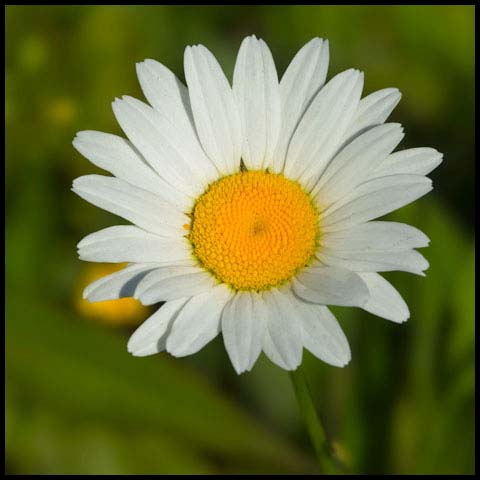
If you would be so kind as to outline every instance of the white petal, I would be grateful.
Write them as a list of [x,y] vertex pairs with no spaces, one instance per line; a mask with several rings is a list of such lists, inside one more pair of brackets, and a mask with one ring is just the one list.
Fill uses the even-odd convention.
[[398,174],[406,174],[427,175],[433,170],[442,162],[443,154],[432,148],[423,147],[404,150],[396,152],[388,156],[373,172],[375,177]]
[[318,204],[326,206],[333,203],[347,194],[357,186],[371,178],[371,173],[396,147],[404,136],[403,130],[400,124],[385,124],[373,128],[359,136],[344,148],[329,164],[312,192]]
[[79,259],[94,262],[133,262],[138,263],[151,262],[173,264],[180,262],[192,263],[191,255],[187,241],[183,238],[175,239],[162,237],[146,232],[138,227],[121,225],[110,227],[91,234],[82,239],[77,246],[79,250]]
[[136,64],[137,74],[144,94],[150,104],[157,110],[164,113],[184,134],[188,134],[190,142],[190,137],[197,138],[194,126],[189,97],[187,88],[176,76],[173,72],[156,60],[148,59]]
[[296,295],[308,301],[324,305],[355,306],[363,306],[368,299],[369,293],[367,288],[361,278],[355,273],[343,268],[337,268],[316,264],[301,271],[293,281],[293,289]]
[[75,148],[95,165],[105,170],[135,186],[142,188],[160,196],[169,203],[182,211],[188,211],[191,205],[191,199],[173,187],[167,182],[157,175],[155,171],[149,166],[141,155],[129,141],[115,135],[94,131],[84,131],[78,132],[73,142]]
[[299,314],[288,295],[276,289],[272,289],[263,293],[263,298],[265,302],[268,315],[266,325],[263,341],[263,349],[268,357],[275,363],[287,370],[294,370],[301,364],[303,347],[302,340],[301,325],[299,319]]
[[393,175],[370,180],[360,185],[348,195],[325,210],[321,215],[321,227],[323,232],[327,232],[344,229],[382,216],[410,203],[432,190],[432,183],[429,178],[419,175]]
[[122,217],[143,229],[162,236],[179,237],[184,233],[183,224],[190,224],[190,219],[185,215],[170,205],[166,203],[158,196],[134,186],[120,179],[98,175],[87,175],[74,180],[72,190],[84,199],[96,206]]
[[355,70],[348,70],[336,76],[327,83],[315,97],[302,118],[292,138],[287,154],[285,166],[285,174],[290,178],[301,181],[302,184],[313,187],[330,159],[335,153],[357,107],[363,85],[363,74]]
[[186,158],[191,158],[191,169],[204,178],[208,183],[218,178],[219,174],[213,163],[204,153],[196,132],[187,89],[170,70],[154,60],[146,60],[137,64],[137,73],[145,95],[151,104],[161,115],[162,123],[159,127],[163,130],[172,142],[182,153]]
[[235,295],[227,304],[223,310],[221,324],[223,337],[225,346],[235,370],[239,374],[247,370],[257,359],[261,351],[261,346],[265,325],[264,319],[254,317],[254,299],[257,295],[250,292],[243,292],[239,291]]
[[171,301],[164,304],[137,329],[130,338],[127,345],[127,350],[135,356],[146,356],[155,354],[165,350],[165,343],[172,323],[177,315],[189,298],[182,298],[180,299]]
[[324,233],[320,238],[320,244],[324,247],[336,252],[347,251],[399,251],[408,250],[414,248],[420,248],[428,246],[429,240],[425,234],[416,228],[406,224],[394,222],[378,221],[371,221],[371,222],[360,224],[344,230],[328,233]]
[[219,332],[220,320],[222,312],[226,304],[234,293],[222,284],[215,287],[209,291],[193,297],[184,307],[176,319],[166,343],[167,351],[177,357],[181,357],[195,353],[217,336]]
[[348,142],[364,131],[374,126],[383,124],[401,99],[401,93],[395,88],[386,88],[373,93],[360,100],[355,116],[344,138]]
[[349,251],[335,252],[326,248],[322,248],[316,255],[319,260],[324,264],[336,267],[342,267],[353,271],[360,272],[404,271],[416,274],[421,276],[425,276],[423,271],[429,268],[429,263],[420,253],[415,250],[399,251]]
[[[209,291],[217,285],[217,282],[210,273],[201,270],[195,267],[177,267],[169,269],[169,273],[159,272],[158,273],[164,274],[162,278],[157,279],[152,285],[145,289],[141,284],[142,289],[138,288],[136,296],[144,305],[149,305],[182,297],[191,297]],[[151,272],[155,276],[157,272]],[[188,269],[187,273],[182,270]],[[150,278],[146,278],[150,283]]]
[[146,264],[136,264],[130,265],[115,273],[103,277],[93,282],[86,287],[83,293],[83,297],[89,301],[94,302],[117,299],[127,297],[133,297],[140,281],[144,278],[147,273],[155,269],[156,265],[152,263]]
[[362,308],[373,314],[394,322],[399,323],[405,322],[409,318],[410,313],[407,305],[396,289],[386,280],[381,276],[376,273],[361,273],[359,274],[367,285],[370,292],[370,299]]
[[[267,306],[265,302],[262,297],[262,295],[256,292],[252,292],[253,302],[253,318],[256,318],[258,323],[258,327],[263,333],[261,341],[262,347],[263,348],[265,333],[267,328],[268,314]],[[252,354],[247,370],[250,371],[257,360],[257,358]]]
[[121,99],[117,99],[113,102],[112,107],[118,122],[128,137],[156,172],[166,181],[185,194],[195,198],[204,191],[209,182],[215,179],[218,175],[213,165],[208,161],[201,162],[203,153],[197,144],[188,142],[182,137],[181,133],[174,124],[162,114],[148,105],[131,97],[125,96]]
[[167,266],[163,265],[153,271],[148,273],[140,282],[136,290],[136,298],[140,298],[141,295],[159,282],[167,278],[182,275],[192,274],[200,272],[204,272],[204,270],[194,264],[193,258],[191,265],[179,265],[171,264]]
[[266,356],[274,363],[280,367],[286,370],[292,370],[285,362],[280,354],[273,341],[268,331],[265,331],[264,336],[262,340],[262,349]]
[[[263,333],[261,339],[262,348],[263,348],[267,323],[268,319],[268,312],[266,304],[263,299],[261,294],[256,292],[252,292],[253,306],[253,311],[252,316],[256,319],[258,331]],[[252,350],[250,361],[248,366],[247,371],[250,371],[253,367],[258,357],[255,356],[255,350]]]
[[204,149],[207,154],[222,175],[231,174],[237,172],[240,166],[240,159],[242,146],[240,120],[231,88],[219,64],[211,52],[202,45],[185,48],[184,65],[185,75],[189,91],[190,100],[197,132]]
[[314,38],[300,49],[289,65],[280,82],[280,91],[282,118],[282,124],[272,167],[273,172],[281,173],[284,167],[287,150],[293,135],[303,115],[313,99],[325,82],[329,61],[329,47],[328,40],[323,41],[319,38]]
[[242,43],[236,61],[233,79],[233,91],[238,108],[243,134],[242,159],[248,169],[259,169],[271,167],[273,160],[273,155],[279,134],[281,118],[281,110],[278,78],[275,66],[270,50],[263,40],[257,40],[255,36],[245,37]]
[[327,307],[306,302],[299,299],[297,301],[296,308],[299,312],[299,318],[301,319],[302,333],[302,340],[305,347],[307,349],[318,358],[331,365],[342,367],[346,365],[351,359],[351,354],[348,342],[342,330],[335,317]]

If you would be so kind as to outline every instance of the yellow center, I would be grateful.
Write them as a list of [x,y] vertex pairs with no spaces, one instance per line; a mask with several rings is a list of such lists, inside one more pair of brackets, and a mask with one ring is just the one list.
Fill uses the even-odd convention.
[[195,256],[202,266],[214,274],[216,278],[237,290],[264,290],[278,285],[290,279],[300,269],[309,263],[315,251],[318,228],[318,214],[309,197],[299,184],[280,175],[261,171],[242,171],[236,174],[224,177],[212,184],[197,200],[191,214],[192,220],[188,237],[192,244]]

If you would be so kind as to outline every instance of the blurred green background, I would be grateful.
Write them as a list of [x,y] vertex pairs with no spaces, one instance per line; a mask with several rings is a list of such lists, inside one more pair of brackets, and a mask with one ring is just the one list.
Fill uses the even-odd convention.
[[385,275],[395,284],[410,306],[411,320],[399,326],[356,309],[336,308],[335,312],[350,341],[353,359],[345,369],[330,367],[305,352],[304,365],[318,407],[339,452],[353,473],[465,474],[474,472],[474,252],[473,229],[474,141],[474,6],[203,6],[7,6],[6,11],[6,363],[6,470],[9,474],[315,473],[314,455],[304,429],[287,373],[262,356],[252,372],[237,377],[229,362],[220,337],[195,356],[175,360],[165,354],[144,358],[132,358],[126,351],[126,340],[145,313],[140,310],[126,322],[114,305],[108,322],[102,312],[80,308],[79,292],[87,277],[96,274],[76,256],[76,243],[88,233],[123,221],[86,203],[69,190],[76,176],[99,172],[70,145],[76,131],[91,129],[122,134],[109,105],[116,96],[128,94],[144,99],[135,75],[135,63],[146,58],[158,59],[183,78],[183,50],[187,44],[202,43],[214,51],[230,79],[241,38],[254,32],[270,45],[280,76],[297,50],[314,36],[330,39],[330,76],[353,66],[366,72],[364,95],[384,87],[398,86],[404,97],[390,119],[404,124],[407,135],[400,147],[431,146],[445,153],[444,163],[432,175],[436,188],[431,194],[389,217],[419,227],[431,238],[431,246],[423,251],[431,266],[425,278],[397,272]]

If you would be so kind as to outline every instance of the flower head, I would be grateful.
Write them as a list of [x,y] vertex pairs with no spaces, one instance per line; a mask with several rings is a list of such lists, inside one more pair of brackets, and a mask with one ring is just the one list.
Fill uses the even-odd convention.
[[74,180],[73,190],[86,200],[134,224],[110,227],[87,236],[78,244],[80,259],[95,262],[130,262],[126,268],[92,283],[83,294],[90,302],[134,296],[145,305],[166,302],[131,336],[127,349],[138,357],[166,350],[176,357],[196,353],[221,331],[228,354],[238,374],[252,368],[261,351],[282,368],[293,370],[301,363],[303,347],[329,364],[343,366],[350,361],[350,350],[344,334],[327,305],[355,306],[397,323],[408,319],[409,309],[397,291],[378,272],[401,270],[422,275],[429,263],[414,249],[427,246],[429,240],[422,232],[406,224],[374,220],[413,201],[433,189],[426,175],[441,163],[442,155],[432,148],[416,148],[392,153],[404,136],[400,124],[384,122],[400,99],[399,91],[391,87],[361,98],[364,74],[352,68],[337,75],[325,84],[329,57],[328,42],[315,37],[297,53],[279,82],[271,52],[263,41],[252,36],[244,39],[236,59],[232,88],[215,58],[204,46],[186,47],[184,63],[187,89],[170,70],[152,59],[137,64],[138,77],[149,105],[128,96],[113,101],[113,111],[128,139],[95,131],[79,132],[72,144],[93,163],[115,176],[88,175]]

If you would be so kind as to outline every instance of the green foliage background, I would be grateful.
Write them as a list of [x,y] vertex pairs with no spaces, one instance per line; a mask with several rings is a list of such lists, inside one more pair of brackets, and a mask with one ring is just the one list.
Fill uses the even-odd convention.
[[383,87],[398,86],[404,97],[390,119],[404,124],[407,135],[400,148],[430,145],[445,153],[444,162],[432,176],[436,188],[429,196],[389,217],[421,228],[431,238],[431,246],[423,252],[432,265],[424,278],[397,272],[388,275],[410,305],[411,320],[398,326],[356,309],[336,308],[335,312],[350,341],[353,360],[344,370],[331,367],[305,353],[304,364],[318,407],[338,450],[354,473],[474,473],[474,248],[473,237],[474,117],[474,6],[217,6],[205,7],[183,6],[7,6],[6,11],[6,345],[6,473],[100,473],[315,473],[316,466],[286,373],[262,357],[252,372],[238,377],[231,368],[220,337],[193,358],[173,359],[164,354],[140,359],[126,353],[126,342],[131,330],[106,328],[83,320],[73,309],[72,297],[80,269],[74,246],[85,234],[117,223],[118,219],[87,204],[68,190],[74,177],[98,171],[70,146],[76,131],[92,129],[122,134],[111,111],[110,101],[124,93],[143,98],[135,73],[135,62],[148,58],[158,59],[183,78],[183,50],[187,44],[205,43],[217,56],[230,79],[241,38],[251,32],[265,39],[272,49],[280,75],[298,49],[314,35],[330,39],[331,59],[328,77],[352,66],[366,71],[365,94]]

